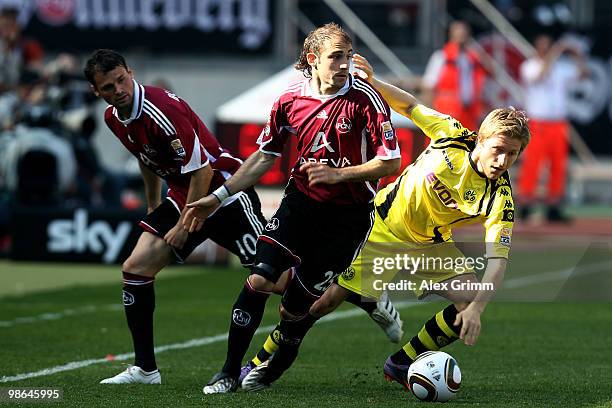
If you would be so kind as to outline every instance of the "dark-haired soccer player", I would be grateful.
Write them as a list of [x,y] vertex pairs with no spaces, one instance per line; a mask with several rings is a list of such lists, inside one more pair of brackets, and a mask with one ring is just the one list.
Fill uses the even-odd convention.
[[301,55],[295,67],[306,75],[306,79],[291,86],[280,95],[274,104],[267,124],[260,138],[260,147],[224,185],[210,195],[188,206],[194,209],[187,214],[186,222],[194,229],[200,228],[203,219],[233,194],[251,186],[272,166],[289,138],[297,138],[298,158],[280,206],[257,241],[257,251],[251,273],[232,310],[226,362],[221,371],[214,376],[204,388],[204,393],[225,393],[237,389],[242,360],[254,333],[260,323],[269,293],[284,270],[294,266],[295,272],[284,293],[281,306],[281,321],[278,327],[279,350],[274,354],[273,363],[289,365],[295,358],[300,340],[316,319],[309,312],[310,306],[324,293],[338,274],[348,267],[365,239],[372,223],[372,201],[376,193],[378,179],[398,172],[400,164],[400,154],[394,130],[391,124],[389,107],[370,84],[349,74],[349,65],[352,54],[352,39],[337,24],[327,24],[312,31],[305,40]]
[[[233,195],[207,220],[206,228],[190,234],[182,226],[186,203],[202,197],[217,188],[239,168],[242,162],[223,149],[186,102],[167,90],[140,84],[134,80],[133,75],[124,58],[115,51],[102,49],[94,52],[85,64],[84,73],[96,94],[110,104],[103,116],[108,127],[128,150],[138,158],[144,182],[147,204],[147,215],[140,223],[143,232],[131,254],[123,264],[123,301],[135,351],[135,364],[119,374],[101,382],[107,384],[140,383],[161,384],[161,377],[156,365],[153,342],[154,280],[159,271],[174,260],[181,262],[201,243],[209,238],[236,254],[245,266],[252,264],[254,251],[242,243],[246,238],[254,242],[263,229],[266,221],[262,214],[259,200],[253,188]],[[162,200],[161,179],[165,180],[169,187],[166,199]]]
[[[407,372],[410,365],[422,352],[439,349],[460,338],[468,345],[474,344],[480,332],[480,316],[495,289],[503,279],[511,240],[514,212],[508,170],[528,144],[530,136],[525,113],[511,108],[495,109],[487,115],[477,133],[466,129],[455,119],[419,104],[415,98],[407,92],[374,78],[371,66],[362,56],[354,55],[355,68],[363,70],[371,82],[396,111],[408,117],[431,139],[431,143],[415,162],[406,168],[397,180],[377,193],[375,200],[375,220],[366,243],[353,263],[310,309],[311,315],[319,317],[331,312],[352,292],[371,298],[380,296],[382,283],[389,282],[402,266],[388,266],[379,270],[381,259],[395,260],[397,255],[423,259],[427,264],[416,269],[410,279],[419,298],[434,292],[454,302],[426,322],[422,329],[401,349],[386,360],[383,370],[385,377],[408,388]],[[473,222],[481,223],[485,227],[486,261],[483,283],[493,284],[480,286],[473,267],[453,244],[451,229]],[[273,359],[252,369],[242,382],[243,389],[254,391],[267,387],[282,375]],[[303,338],[297,338],[294,343],[299,344]]]
[[[259,200],[252,187],[228,197],[216,212],[209,217],[203,230],[187,234],[182,225],[185,202],[196,200],[217,188],[236,171],[242,162],[223,149],[186,102],[167,90],[137,83],[124,58],[113,50],[97,50],[87,62],[84,72],[96,94],[110,104],[105,113],[105,122],[128,150],[138,158],[145,185],[148,214],[140,224],[144,231],[130,256],[123,264],[124,289],[123,298],[128,325],[132,335],[135,352],[135,364],[116,376],[102,381],[111,384],[134,383],[161,383],[161,378],[154,359],[153,344],[154,280],[157,273],[174,259],[181,263],[201,242],[209,238],[236,254],[246,268],[252,264],[255,250],[253,245],[267,222],[262,215]],[[348,300],[367,312],[385,331],[392,341],[399,342],[402,332],[399,318],[390,301],[374,303],[362,302],[360,295]],[[272,291],[281,294],[290,274],[285,272]],[[169,187],[166,200],[161,200],[161,179],[165,180]]]

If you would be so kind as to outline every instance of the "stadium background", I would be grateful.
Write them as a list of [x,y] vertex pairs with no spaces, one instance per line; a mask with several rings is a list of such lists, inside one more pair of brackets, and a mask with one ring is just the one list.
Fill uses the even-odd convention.
[[[580,137],[573,144],[567,192],[567,211],[574,219],[572,225],[550,225],[542,219],[517,224],[505,291],[485,314],[483,336],[477,348],[451,347],[464,372],[465,382],[457,403],[546,406],[555,399],[565,406],[609,406],[612,402],[608,369],[612,361],[604,345],[610,338],[612,195],[612,51],[608,36],[612,7],[607,0],[470,1],[386,0],[235,0],[203,1],[139,0],[0,0],[0,7],[17,6],[24,34],[39,41],[45,49],[45,62],[72,61],[62,73],[49,78],[41,107],[22,114],[26,134],[44,129],[74,152],[50,162],[39,159],[36,148],[19,150],[21,134],[5,126],[0,141],[2,199],[0,209],[0,325],[0,386],[63,387],[65,405],[107,405],[110,397],[118,401],[188,405],[249,404],[322,405],[394,406],[411,402],[410,397],[382,382],[379,373],[382,360],[392,348],[364,317],[346,308],[312,334],[297,365],[277,389],[263,396],[202,400],[199,388],[222,360],[227,313],[245,273],[216,246],[201,247],[189,266],[173,267],[159,275],[156,344],[164,350],[158,361],[168,385],[153,391],[139,387],[111,392],[94,386],[98,380],[130,360],[128,335],[118,298],[119,268],[139,230],[133,224],[144,213],[138,167],[101,122],[104,103],[94,101],[80,73],[83,61],[94,48],[109,47],[124,53],[139,82],[164,84],[189,103],[224,145],[244,158],[251,152],[275,95],[297,75],[289,68],[305,35],[312,27],[332,20],[344,25],[355,38],[355,49],[369,58],[380,75],[415,92],[429,55],[444,43],[447,23],[458,18],[469,22],[478,41],[512,74],[521,58],[514,33],[497,29],[507,20],[527,39],[544,27],[557,35],[568,34],[588,51],[591,76],[573,87],[571,120]],[[258,188],[268,217],[278,203],[292,157],[288,153]],[[395,116],[406,165],[424,146],[425,140],[408,120]],[[407,335],[411,335],[437,306],[400,299]],[[519,104],[509,91],[492,86],[490,105]],[[470,242],[481,240],[479,228],[459,232],[459,240]],[[74,161],[68,186],[64,187],[58,169]],[[275,307],[270,303],[264,325],[275,322]],[[42,79],[25,77],[24,85],[39,84]],[[377,40],[386,45],[393,57],[380,50]],[[308,345],[328,344],[320,349]]]

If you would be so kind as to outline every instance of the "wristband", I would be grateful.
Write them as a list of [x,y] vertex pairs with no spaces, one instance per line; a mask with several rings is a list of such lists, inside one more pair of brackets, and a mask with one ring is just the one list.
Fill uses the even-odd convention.
[[222,203],[228,198],[232,195],[231,194],[227,187],[223,185],[211,193],[218,199],[220,203]]

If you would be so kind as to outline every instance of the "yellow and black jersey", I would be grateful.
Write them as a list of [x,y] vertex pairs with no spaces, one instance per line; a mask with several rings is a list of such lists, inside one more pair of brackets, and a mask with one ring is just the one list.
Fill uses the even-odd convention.
[[438,243],[452,241],[452,228],[471,223],[480,223],[484,225],[488,257],[508,257],[514,218],[514,207],[509,177],[507,172],[495,180],[490,180],[478,170],[470,155],[475,148],[477,134],[463,127],[458,120],[418,104],[412,111],[410,118],[432,141],[414,163],[407,167],[396,181],[379,191],[375,199],[376,211],[392,233],[401,240],[422,243]]

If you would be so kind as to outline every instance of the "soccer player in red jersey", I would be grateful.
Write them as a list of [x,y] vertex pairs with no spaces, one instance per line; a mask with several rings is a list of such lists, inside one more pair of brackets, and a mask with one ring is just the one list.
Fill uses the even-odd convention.
[[[261,206],[255,191],[250,188],[229,197],[217,211],[207,219],[205,227],[197,232],[187,233],[182,226],[185,202],[194,200],[217,188],[236,171],[242,162],[223,149],[186,102],[164,89],[138,84],[122,56],[111,50],[97,50],[86,63],[85,74],[96,94],[110,104],[105,113],[105,122],[126,148],[138,158],[144,181],[148,208],[146,218],[139,223],[144,231],[132,253],[123,265],[124,286],[123,299],[127,319],[134,343],[135,364],[116,376],[102,381],[104,383],[160,383],[161,379],[154,357],[152,320],[155,304],[153,284],[156,274],[165,266],[174,260],[181,262],[202,242],[208,238],[225,247],[238,256],[245,267],[251,266],[255,252],[255,242],[267,222],[261,212]],[[347,300],[365,310],[385,331],[392,341],[399,342],[401,335],[401,321],[392,304],[387,300],[374,304],[364,301],[357,295]],[[273,291],[281,295],[290,274],[285,271]],[[161,178],[169,185],[166,200],[161,200]]]
[[[237,255],[245,267],[252,264],[255,251],[254,243],[266,224],[257,195],[252,187],[227,198],[214,214],[209,215],[205,228],[190,234],[182,226],[186,210],[185,203],[199,199],[220,186],[239,168],[242,162],[223,149],[189,105],[171,92],[160,88],[142,85],[134,80],[132,72],[121,55],[111,50],[96,50],[87,61],[84,72],[95,94],[110,104],[103,115],[107,126],[130,152],[138,158],[144,182],[147,202],[147,215],[140,223],[143,232],[131,254],[123,264],[123,300],[127,320],[132,336],[135,353],[135,364],[116,376],[102,381],[107,384],[138,383],[160,384],[161,378],[155,361],[153,335],[153,314],[155,306],[154,285],[155,277],[160,270],[175,260],[180,263],[201,243],[209,238]],[[166,200],[161,195],[162,179],[166,181],[168,188]]]
[[300,342],[316,319],[308,310],[342,271],[346,269],[360,248],[371,226],[373,212],[372,201],[376,192],[378,179],[396,173],[400,166],[400,152],[390,118],[390,108],[375,89],[365,81],[350,75],[349,64],[352,54],[352,39],[337,24],[327,24],[312,31],[305,40],[302,52],[295,67],[304,72],[306,79],[291,86],[280,95],[273,105],[268,122],[260,137],[259,150],[250,156],[235,174],[213,193],[188,205],[185,223],[193,232],[206,225],[205,218],[234,194],[255,184],[281,154],[287,139],[297,137],[298,156],[280,206],[257,241],[257,250],[251,272],[232,309],[227,356],[224,366],[204,388],[204,394],[236,391],[242,361],[254,333],[261,321],[267,298],[284,270],[293,267],[294,273],[285,290],[280,310],[281,321],[278,327],[279,348],[266,366],[271,374],[270,383],[295,360]]

